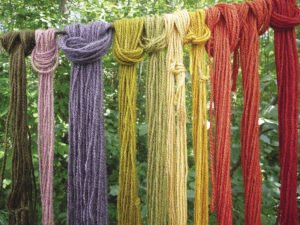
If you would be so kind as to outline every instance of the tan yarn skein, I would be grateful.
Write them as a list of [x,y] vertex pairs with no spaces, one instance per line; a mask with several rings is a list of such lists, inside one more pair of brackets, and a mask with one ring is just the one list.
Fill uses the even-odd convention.
[[172,14],[168,14],[164,16],[166,31],[166,40],[168,44],[167,57],[166,55],[167,65],[167,92],[166,96],[167,100],[167,117],[168,121],[167,130],[168,135],[167,144],[167,156],[168,172],[169,186],[168,190],[169,204],[169,225],[187,225],[187,171],[188,173],[187,156],[186,129],[186,117],[185,94],[185,69],[183,63],[183,40],[187,32],[190,22],[190,18],[188,12],[184,10]]

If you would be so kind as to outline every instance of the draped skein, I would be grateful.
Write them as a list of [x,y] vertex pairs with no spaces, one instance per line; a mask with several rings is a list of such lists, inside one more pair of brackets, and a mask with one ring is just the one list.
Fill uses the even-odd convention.
[[[268,29],[270,20],[272,5],[270,0],[253,0],[255,1],[238,4],[235,4],[239,15],[240,27],[239,44],[236,50],[236,54],[238,54],[241,65],[242,77],[243,97],[244,103],[241,124],[241,157],[242,171],[244,182],[244,190],[245,202],[244,206],[245,218],[245,225],[261,225],[261,202],[262,180],[260,168],[259,147],[259,126],[258,122],[259,116],[259,109],[260,87],[258,70],[259,52],[259,35],[263,34]],[[234,73],[234,78],[238,77]],[[234,79],[233,84],[237,83]],[[233,70],[237,73],[237,69]]]
[[300,24],[300,10],[297,6],[295,0],[272,0],[273,8],[271,20],[271,25],[274,30],[274,37],[275,59],[277,75],[278,103],[279,138],[280,160],[280,199],[278,213],[277,224],[284,225],[297,225],[299,221],[298,215],[297,198],[297,181],[298,145],[298,129],[299,91],[299,60],[296,39],[295,27]]
[[169,225],[183,225],[187,224],[187,178],[188,166],[187,162],[186,123],[185,87],[185,68],[183,62],[183,44],[184,38],[188,30],[190,23],[190,18],[187,11],[183,10],[170,14],[165,15],[164,18],[166,32],[167,52],[166,59],[167,73],[166,104],[167,112],[166,117],[168,122],[167,127],[167,155],[168,177],[168,196],[169,200],[168,204],[169,210]]
[[103,83],[101,58],[108,50],[111,45],[112,39],[112,28],[111,24],[99,21],[87,24],[73,24],[65,27],[66,34],[59,41],[60,46],[72,64],[71,83],[69,109],[69,144],[68,177],[68,225],[89,225],[108,224],[107,195],[107,180],[106,161],[104,141],[104,125],[103,102],[103,94],[104,90]]
[[208,150],[207,109],[207,90],[206,86],[209,79],[209,73],[207,65],[206,67],[207,60],[205,48],[205,44],[210,37],[210,31],[206,25],[205,20],[205,10],[197,10],[197,11],[189,13],[191,22],[188,34],[185,38],[187,43],[191,43],[190,56],[190,70],[192,77],[192,123],[193,147],[195,159],[195,189],[194,212],[194,225],[208,225],[209,219],[209,214],[208,210],[209,204],[209,187]]
[[238,42],[239,30],[239,21],[237,9],[232,5],[222,3],[207,9],[207,23],[212,33],[211,37],[208,42],[207,48],[209,55],[213,57],[213,64],[211,72],[211,85],[210,120],[210,162],[212,187],[211,208],[213,212],[216,204],[216,210],[217,220],[219,225],[232,225],[232,200],[230,174],[230,128],[231,106],[231,81],[232,77],[231,60],[231,54],[234,50]]
[[118,225],[141,225],[140,200],[138,194],[138,186],[136,168],[136,103],[137,87],[136,64],[142,60],[144,51],[141,45],[141,39],[144,26],[144,19],[140,18],[133,19],[123,19],[114,22],[115,34],[114,32],[113,53],[115,58],[119,64],[119,78],[118,97],[119,119],[120,156],[119,175],[118,208]]
[[[10,95],[10,100],[6,128],[6,136],[10,136],[12,148],[11,181],[11,190],[8,197],[7,206],[9,214],[9,225],[35,225],[35,208],[36,190],[33,164],[32,160],[31,143],[27,120],[26,70],[25,58],[31,53],[35,45],[35,38],[34,31],[23,31],[21,32],[11,32],[7,33],[1,37],[1,42],[3,47],[8,53],[10,57],[9,81]],[[1,187],[3,182],[7,153],[7,140],[5,140],[5,151],[4,160],[2,164],[2,168],[0,181]]]
[[164,225],[168,225],[168,193],[167,166],[166,162],[167,156],[166,146],[167,137],[166,98],[166,90],[167,86],[166,79],[166,35],[163,18],[159,16],[145,17],[145,33],[143,37],[143,47],[149,56],[149,60],[147,68],[146,99],[147,103],[146,108],[147,114],[148,136],[148,158],[147,181],[147,206],[148,212],[147,214],[148,224]]
[[58,64],[58,47],[56,39],[55,29],[49,29],[47,30],[35,30],[35,37],[36,45],[32,53],[32,67],[39,73],[38,84],[38,141],[39,168],[40,180],[40,188],[42,208],[42,225],[54,225],[53,216],[53,204],[52,200],[53,192],[53,169],[54,147],[54,110],[53,77],[53,73]]

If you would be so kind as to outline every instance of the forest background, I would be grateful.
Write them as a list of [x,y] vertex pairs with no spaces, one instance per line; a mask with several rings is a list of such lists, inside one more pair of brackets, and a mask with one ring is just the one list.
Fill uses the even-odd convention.
[[[25,29],[33,29],[54,27],[61,30],[65,25],[76,22],[87,23],[91,21],[103,20],[110,22],[119,19],[174,12],[177,9],[185,9],[192,11],[196,9],[215,5],[218,0],[208,0],[200,2],[196,0],[112,0],[108,1],[94,0],[0,0],[0,33]],[[273,31],[271,27],[260,39],[260,62],[259,67],[261,96],[259,120],[260,130],[260,161],[263,178],[262,211],[262,224],[270,225],[275,223],[279,198],[279,155],[277,111],[277,97],[276,74],[274,60]],[[67,213],[66,189],[67,185],[68,127],[68,108],[69,94],[70,64],[61,51],[59,65],[55,73],[55,138],[54,185],[54,212],[56,225],[65,225]],[[118,189],[119,152],[117,99],[118,93],[118,66],[110,51],[103,59],[105,94],[105,135],[107,158],[109,213],[109,225],[115,225],[117,214],[116,206]],[[239,76],[237,90],[232,96],[231,135],[231,176],[233,200],[233,224],[238,225],[244,224],[243,195],[243,181],[241,171],[240,148],[240,122],[243,104],[241,82],[241,76]],[[146,190],[147,156],[147,129],[145,107],[145,89],[147,56],[144,61],[138,65],[137,131],[137,166],[143,223],[146,224]],[[27,61],[28,120],[32,141],[33,158],[36,180],[39,187],[38,170],[37,139],[37,99],[38,95],[37,74],[31,67],[30,60]],[[188,161],[189,165],[188,178],[188,224],[193,225],[194,177],[194,159],[192,145],[191,102],[191,76],[188,70],[186,74],[187,91],[186,95],[188,112],[187,130],[188,134]],[[8,76],[9,67],[7,54],[0,50],[0,164],[3,157],[5,125],[9,101]],[[8,216],[5,204],[9,192],[11,181],[10,174],[11,160],[11,151],[10,149],[4,184],[4,192],[0,194],[0,225],[8,225]],[[185,47],[184,61],[187,69],[189,62],[188,47]],[[41,209],[40,200],[38,195],[37,207],[38,221],[41,221]],[[215,214],[210,215],[210,225],[216,224]],[[300,193],[300,186],[298,185],[298,201]],[[296,36],[300,37],[299,29]],[[298,184],[300,179],[298,174]]]

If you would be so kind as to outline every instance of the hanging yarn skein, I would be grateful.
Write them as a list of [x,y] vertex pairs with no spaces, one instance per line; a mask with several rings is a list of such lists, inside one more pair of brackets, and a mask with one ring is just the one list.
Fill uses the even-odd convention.
[[69,110],[69,146],[68,191],[68,224],[71,225],[100,225],[108,225],[107,208],[107,182],[106,161],[104,141],[103,86],[101,57],[106,53],[111,45],[112,39],[112,25],[101,21],[84,25],[82,24],[73,24],[66,27],[65,30],[67,34],[62,37],[59,42],[60,46],[68,58],[72,63],[71,84]]
[[297,197],[297,175],[298,153],[298,122],[299,114],[298,110],[299,98],[299,61],[296,39],[295,26],[300,25],[300,10],[297,6],[295,0],[272,0],[273,8],[271,20],[271,25],[274,30],[274,37],[275,59],[277,75],[278,95],[279,146],[280,150],[280,199],[278,213],[277,224],[284,225],[297,225],[299,220],[298,216]]
[[213,212],[216,203],[216,208],[217,220],[219,225],[232,225],[232,200],[230,174],[230,127],[231,105],[231,85],[232,73],[230,59],[231,61],[231,54],[234,50],[238,42],[239,30],[239,22],[237,10],[233,5],[225,4],[218,4],[214,7],[207,9],[207,23],[212,33],[212,37],[209,39],[207,48],[209,55],[213,57],[213,64],[211,74],[211,83],[210,126],[210,161],[212,188],[211,209]]
[[169,225],[183,225],[187,224],[187,171],[188,173],[187,156],[186,129],[186,117],[185,94],[185,68],[183,64],[183,41],[190,24],[190,18],[187,11],[183,10],[172,14],[168,14],[164,16],[166,33],[167,51],[166,59],[167,73],[167,87],[166,91],[167,109],[167,113],[166,117],[168,121],[167,128],[167,154],[168,176],[168,196],[169,200],[168,204],[169,210]]
[[137,92],[136,79],[136,64],[143,60],[143,49],[140,45],[141,41],[141,37],[144,25],[144,20],[141,18],[137,18],[133,19],[123,19],[114,22],[115,32],[114,36],[113,53],[115,58],[120,65],[119,68],[119,94],[118,98],[119,116],[119,127],[120,149],[119,183],[118,204],[118,225],[141,225],[140,200],[138,196],[138,189],[136,169],[136,96]]
[[193,146],[195,158],[195,189],[194,212],[194,225],[208,225],[209,219],[209,214],[208,210],[209,202],[209,187],[208,150],[207,112],[206,108],[207,102],[207,91],[206,84],[209,79],[208,68],[205,64],[207,61],[205,48],[205,44],[208,40],[211,34],[205,22],[205,10],[197,10],[197,11],[190,13],[191,24],[187,36],[185,37],[187,43],[191,43],[190,58],[190,69],[192,77],[192,94],[193,98],[192,103],[193,139]]
[[[11,32],[7,33],[1,37],[1,42],[4,49],[9,53],[10,59],[9,79],[10,93],[10,99],[9,108],[6,126],[6,137],[9,135],[11,139],[11,143],[13,151],[12,155],[11,174],[11,190],[8,197],[7,206],[9,214],[9,225],[33,225],[36,223],[35,218],[35,208],[36,190],[32,159],[31,144],[27,120],[26,70],[25,57],[31,53],[35,45],[35,40],[34,31],[23,31],[21,32]],[[7,138],[5,141],[5,151],[0,180],[1,188],[4,176],[7,154]]]
[[168,190],[167,167],[166,161],[167,157],[166,145],[167,138],[166,97],[166,88],[167,90],[166,75],[166,35],[163,18],[158,16],[145,18],[145,34],[143,38],[145,51],[149,54],[150,58],[149,58],[146,89],[148,135],[148,158],[147,181],[147,194],[148,224],[164,225],[168,225]]
[[47,30],[36,30],[35,35],[36,45],[32,53],[32,66],[39,74],[38,89],[39,93],[38,98],[38,146],[39,164],[40,184],[40,188],[42,208],[42,225],[54,225],[53,216],[53,204],[52,200],[53,192],[53,169],[54,147],[54,110],[53,77],[53,73],[58,64],[58,47],[56,39],[55,29],[49,29]]
[[[262,181],[260,168],[259,147],[259,126],[258,122],[259,116],[259,109],[260,87],[258,71],[259,51],[259,35],[263,34],[268,29],[270,20],[272,6],[270,0],[255,0],[252,2],[248,2],[235,5],[238,11],[240,24],[240,40],[235,53],[238,54],[238,48],[242,72],[242,82],[244,103],[241,124],[241,156],[242,172],[244,180],[244,190],[245,202],[244,206],[245,216],[245,225],[261,225],[261,201]],[[237,73],[232,76],[236,79],[238,69],[234,69],[235,73]],[[233,89],[235,89],[236,80],[233,81]]]

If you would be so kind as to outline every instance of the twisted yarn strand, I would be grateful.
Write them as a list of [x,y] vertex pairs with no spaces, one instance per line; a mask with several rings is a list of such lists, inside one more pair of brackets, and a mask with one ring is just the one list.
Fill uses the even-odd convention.
[[[13,152],[12,151],[11,178],[11,190],[8,197],[7,204],[9,215],[9,225],[33,225],[36,223],[35,218],[35,208],[36,190],[32,159],[31,145],[30,140],[29,131],[27,123],[27,106],[26,83],[26,70],[25,57],[31,53],[35,45],[34,31],[23,31],[21,32],[11,32],[7,33],[1,37],[1,42],[4,49],[9,53],[10,59],[9,79],[10,93],[10,100],[6,128],[6,137],[9,135],[11,139]],[[5,152],[4,161],[2,165],[1,181],[0,183],[2,187],[2,182],[5,169],[7,153],[7,140],[5,146]]]
[[186,117],[185,94],[185,69],[183,63],[183,41],[188,29],[190,22],[189,12],[185,11],[179,11],[173,14],[168,14],[164,16],[165,27],[166,31],[167,53],[166,57],[167,75],[167,86],[166,90],[167,108],[167,113],[166,118],[168,119],[167,130],[167,150],[168,182],[169,186],[168,190],[169,223],[171,225],[183,225],[187,224],[187,171],[188,173],[187,156],[186,129]]
[[230,62],[232,53],[236,47],[238,41],[239,29],[239,23],[237,10],[233,5],[223,4],[217,4],[216,6],[208,9],[207,14],[207,22],[208,26],[212,32],[212,36],[208,42],[208,52],[213,58],[213,67],[211,73],[211,107],[210,144],[210,162],[212,187],[211,210],[214,210],[214,202],[216,205],[217,220],[219,225],[232,225],[232,200],[230,174],[230,127],[231,105],[231,83],[232,75],[231,66]]
[[167,86],[166,79],[166,53],[165,49],[166,45],[166,35],[163,18],[158,16],[145,18],[145,34],[143,38],[143,46],[145,50],[149,55],[146,91],[148,132],[148,158],[147,181],[147,194],[148,224],[164,225],[168,225],[168,193],[167,166],[166,162],[167,158],[166,144],[167,144],[167,132],[166,103],[166,90]]
[[119,87],[118,91],[119,123],[120,151],[119,182],[118,205],[118,225],[141,225],[140,200],[138,196],[138,188],[136,168],[136,96],[137,92],[136,81],[136,64],[143,60],[143,49],[140,45],[141,41],[141,37],[144,25],[144,20],[141,18],[137,18],[133,19],[124,19],[114,22],[115,31],[113,49],[113,54],[120,65],[119,68]]
[[208,144],[207,121],[207,114],[206,110],[207,100],[207,91],[206,84],[209,79],[208,68],[205,64],[207,59],[205,49],[205,43],[210,37],[210,31],[205,23],[205,10],[197,10],[197,11],[190,13],[191,24],[186,39],[186,43],[191,43],[190,58],[190,69],[192,77],[192,94],[193,98],[192,101],[193,141],[193,145],[195,160],[195,189],[194,212],[194,225],[208,225],[209,217],[208,209],[209,203],[209,186],[208,154]]
[[38,146],[39,164],[40,184],[40,188],[42,208],[42,225],[54,225],[53,216],[53,204],[52,200],[53,192],[53,170],[54,148],[54,110],[53,77],[53,73],[58,64],[58,47],[56,39],[55,29],[49,29],[47,30],[36,30],[35,35],[36,45],[32,53],[32,66],[39,74],[38,89],[39,93],[38,98]]
[[106,53],[111,45],[112,39],[112,28],[111,24],[99,21],[87,24],[73,24],[65,27],[66,34],[59,41],[60,46],[68,58],[72,63],[71,84],[69,110],[69,141],[68,190],[68,225],[108,225],[107,194],[107,180],[106,161],[104,141],[103,88],[103,83],[101,57]]

